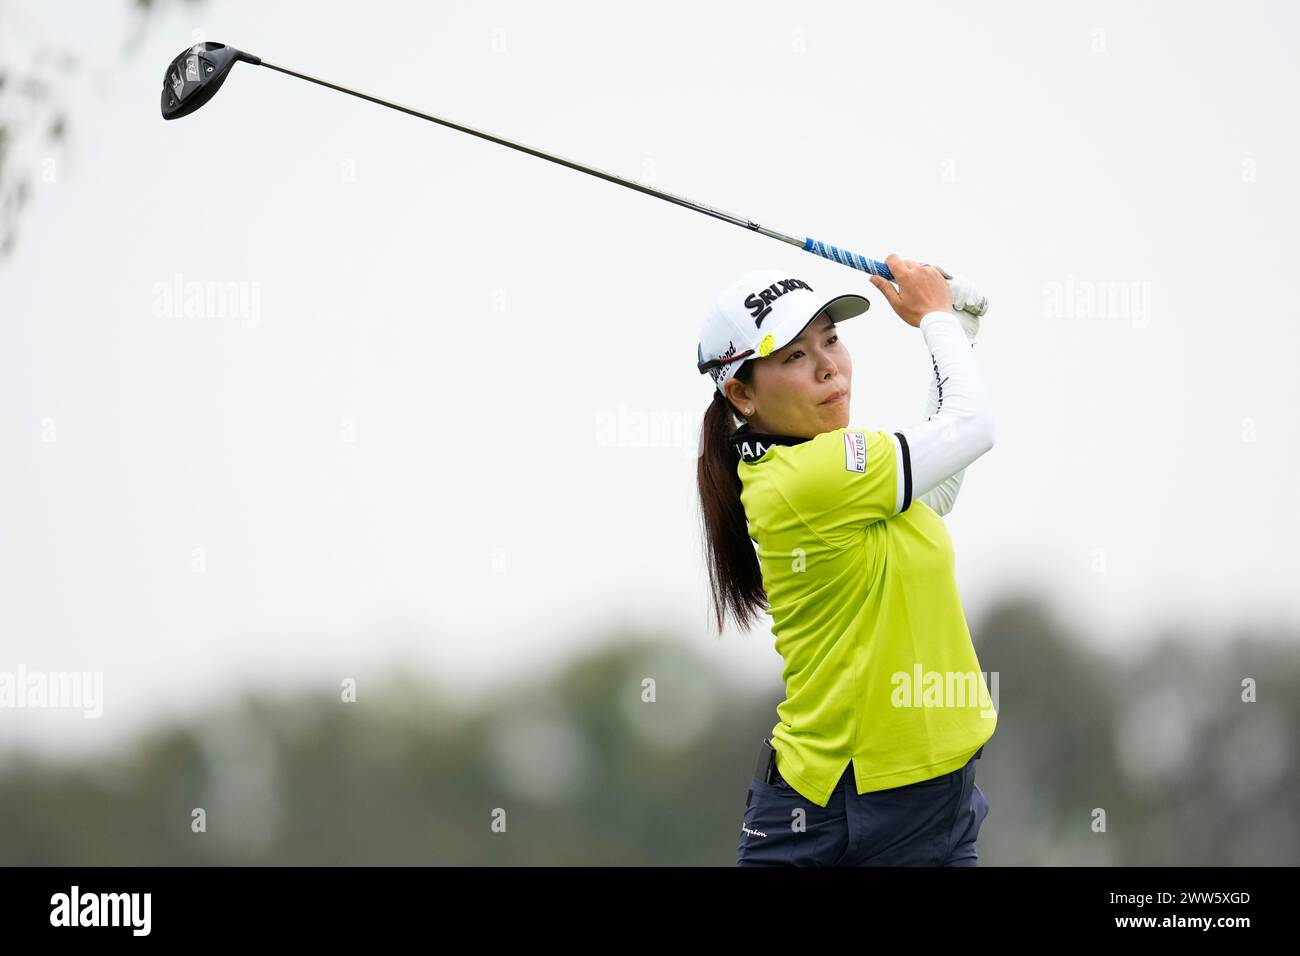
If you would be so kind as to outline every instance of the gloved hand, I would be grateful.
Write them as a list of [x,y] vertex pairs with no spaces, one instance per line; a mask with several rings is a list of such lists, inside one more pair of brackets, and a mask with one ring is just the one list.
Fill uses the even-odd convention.
[[986,312],[988,305],[987,300],[975,287],[972,281],[963,276],[954,276],[941,266],[934,266],[948,281],[954,309],[962,323],[969,339],[973,342],[978,329],[978,318]]
[[[974,342],[979,329],[980,317],[987,308],[987,303],[982,295],[975,287],[972,281],[963,276],[952,276],[949,281],[949,286],[952,296],[954,309],[969,341]],[[972,314],[967,308],[974,308],[979,314]]]

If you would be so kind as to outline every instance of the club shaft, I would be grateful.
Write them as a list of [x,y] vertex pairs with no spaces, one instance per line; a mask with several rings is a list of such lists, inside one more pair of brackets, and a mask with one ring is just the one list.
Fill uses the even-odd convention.
[[620,177],[611,173],[421,111],[375,96],[261,60],[261,66],[353,96],[502,145],[693,210],[790,244],[804,248],[807,241],[762,226],[749,220],[703,204]]
[[[809,237],[796,237],[761,225],[743,217],[617,176],[611,173],[403,105],[281,66],[245,54],[243,58],[248,62],[429,121],[554,163],[707,215],[800,248],[806,251],[856,270],[893,281],[894,277],[887,264],[852,251]],[[987,299],[965,306],[971,314],[982,315],[987,308]]]

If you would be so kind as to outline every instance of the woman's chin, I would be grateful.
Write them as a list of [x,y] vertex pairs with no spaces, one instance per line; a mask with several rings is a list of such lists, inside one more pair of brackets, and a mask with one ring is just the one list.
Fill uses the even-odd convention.
[[823,430],[833,430],[846,427],[849,423],[849,403],[846,399],[834,405],[820,406],[821,416],[824,425]]

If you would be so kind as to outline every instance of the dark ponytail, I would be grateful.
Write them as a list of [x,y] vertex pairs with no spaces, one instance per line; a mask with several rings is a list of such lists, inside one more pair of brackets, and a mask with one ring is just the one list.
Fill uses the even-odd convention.
[[[728,610],[740,628],[748,630],[768,606],[759,563],[740,498],[742,486],[737,470],[739,458],[729,438],[739,423],[731,403],[715,388],[712,400],[703,417],[697,472],[703,535],[717,629],[720,634]],[[748,383],[752,374],[752,363],[742,363],[736,377]]]

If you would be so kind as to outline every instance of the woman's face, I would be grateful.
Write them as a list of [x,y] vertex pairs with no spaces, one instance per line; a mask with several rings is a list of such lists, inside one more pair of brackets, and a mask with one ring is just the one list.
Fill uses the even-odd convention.
[[754,414],[746,416],[754,432],[780,434],[807,438],[848,425],[851,393],[852,362],[847,348],[840,342],[834,322],[822,312],[794,340],[768,356],[754,361],[752,382],[748,385],[734,378],[726,382],[727,395],[738,409],[753,408]]

